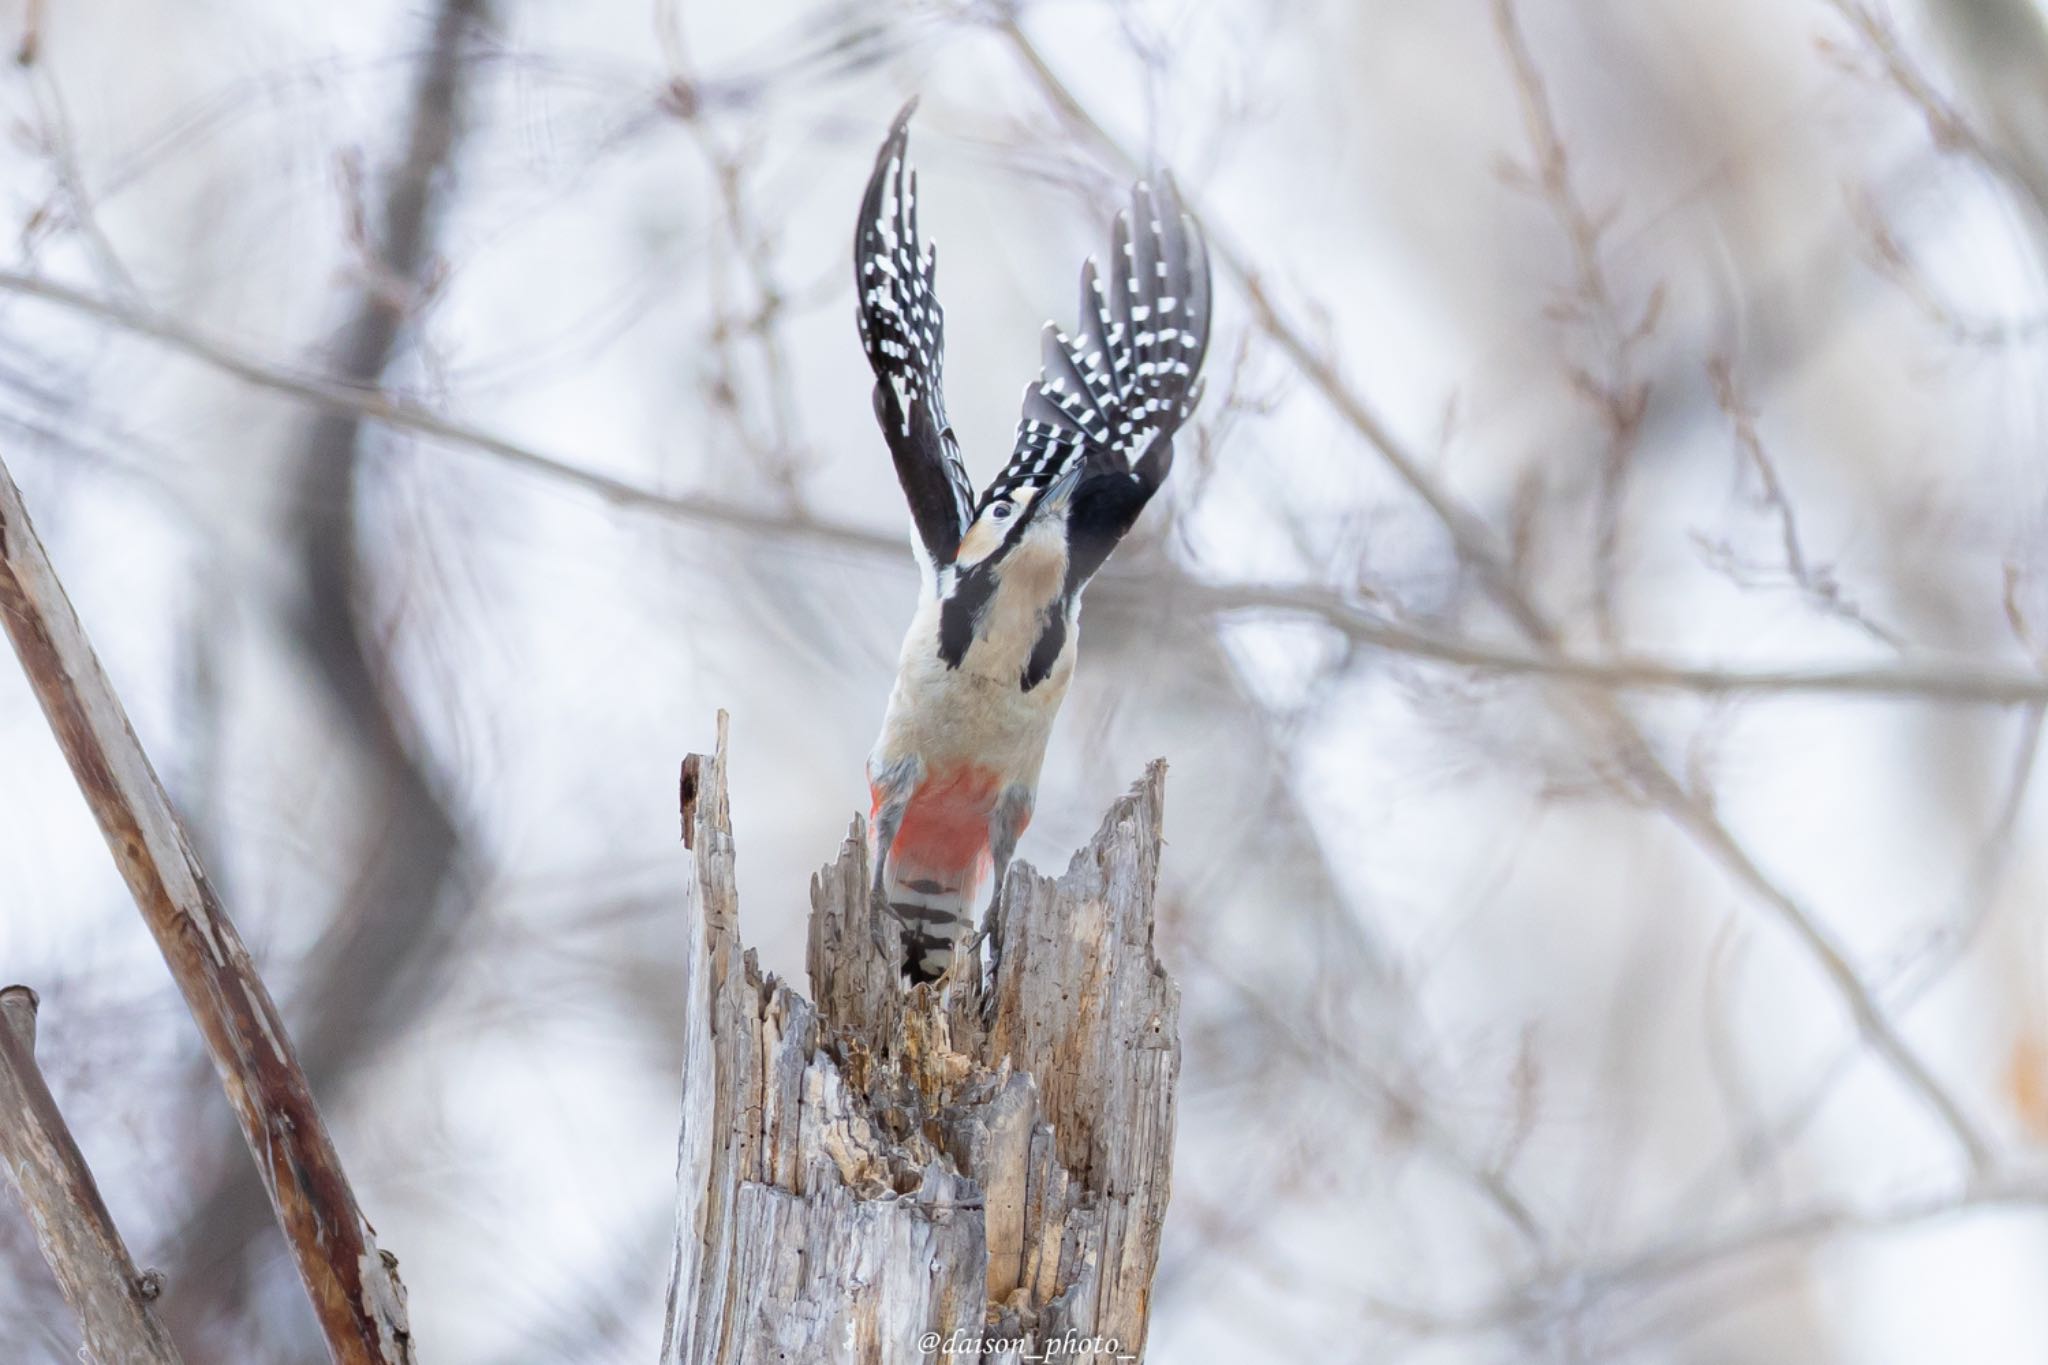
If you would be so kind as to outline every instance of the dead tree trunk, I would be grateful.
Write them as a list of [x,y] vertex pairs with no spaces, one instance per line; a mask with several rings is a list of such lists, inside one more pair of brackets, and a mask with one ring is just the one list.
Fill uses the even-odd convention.
[[684,833],[696,856],[684,989],[686,1046],[676,1234],[663,1365],[738,1365],[742,1362],[921,1362],[941,1359],[1127,1361],[1141,1356],[1170,1178],[1178,1065],[1178,990],[1156,959],[1151,938],[1165,766],[1156,762],[1057,881],[1013,865],[991,941],[996,964],[988,979],[904,991],[896,939],[869,910],[866,832],[858,818],[835,863],[813,878],[808,964],[816,1005],[761,970],[740,942],[722,716],[716,754],[685,763]]

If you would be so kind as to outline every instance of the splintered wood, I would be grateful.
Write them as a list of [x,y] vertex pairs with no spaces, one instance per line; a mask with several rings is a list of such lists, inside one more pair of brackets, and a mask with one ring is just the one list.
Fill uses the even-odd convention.
[[716,754],[694,758],[685,822],[696,859],[684,992],[686,1037],[677,1227],[662,1360],[670,1365],[737,1365],[741,1362],[1128,1361],[1140,1358],[1170,1179],[1178,1059],[1178,991],[1152,953],[1152,905],[1159,860],[1164,764],[1154,763],[1057,881],[1015,864],[993,936],[993,978],[904,990],[895,935],[869,909],[866,831],[857,819],[835,862],[813,878],[808,965],[816,1004],[761,971],[739,938],[722,716]]

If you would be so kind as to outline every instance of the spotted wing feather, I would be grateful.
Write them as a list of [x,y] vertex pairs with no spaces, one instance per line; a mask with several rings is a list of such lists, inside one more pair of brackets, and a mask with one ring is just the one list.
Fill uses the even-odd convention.
[[1077,461],[1086,462],[1085,473],[1127,473],[1149,493],[1163,480],[1171,461],[1171,437],[1192,412],[1200,393],[1199,375],[1209,336],[1211,277],[1205,245],[1197,225],[1184,211],[1170,176],[1157,191],[1142,183],[1134,190],[1131,208],[1116,219],[1107,287],[1092,260],[1083,267],[1078,329],[1071,335],[1049,324],[1044,334],[1041,376],[1026,389],[1012,460],[982,494],[980,507],[1025,487],[1045,487]]
[[935,293],[935,248],[920,237],[917,216],[917,180],[907,165],[907,123],[917,103],[913,98],[898,115],[878,155],[862,204],[854,251],[859,333],[876,378],[873,402],[909,506],[928,575],[952,561],[972,516],[974,497],[943,402],[943,313]]

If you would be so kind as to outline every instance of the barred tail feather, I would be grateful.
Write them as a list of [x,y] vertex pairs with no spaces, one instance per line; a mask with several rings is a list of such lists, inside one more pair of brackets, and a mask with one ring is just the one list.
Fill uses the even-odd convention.
[[954,878],[952,884],[917,870],[893,867],[886,885],[889,909],[901,926],[906,971],[912,983],[935,981],[948,967],[958,944],[971,933],[980,890],[979,879]]

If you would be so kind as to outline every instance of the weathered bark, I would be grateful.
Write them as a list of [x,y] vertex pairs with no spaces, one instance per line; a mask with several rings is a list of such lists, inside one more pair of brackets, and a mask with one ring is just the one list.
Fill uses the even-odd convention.
[[92,1175],[35,1062],[37,997],[25,986],[0,989],[0,1155],[30,1219],[42,1254],[79,1322],[85,1348],[80,1357],[104,1365],[177,1365],[181,1357],[150,1306],[160,1289],[156,1278],[139,1275]]
[[942,992],[901,986],[898,941],[870,911],[866,831],[857,819],[835,863],[813,878],[808,966],[817,1005],[761,971],[740,943],[722,716],[716,754],[686,764],[683,818],[696,863],[684,989],[686,1043],[677,1227],[663,1356],[666,1365],[732,1365],[755,1361],[914,1363],[943,1358],[1129,1360],[1140,1356],[1169,1185],[1179,1056],[1177,989],[1152,952],[1152,905],[1159,860],[1164,766],[1156,762],[1057,881],[1013,864],[993,932],[991,976],[948,982]]
[[332,1359],[345,1365],[408,1365],[413,1360],[403,1292],[392,1256],[380,1251],[353,1195],[275,1005],[206,877],[27,517],[17,489],[0,461],[0,617],[61,748],[205,1041],[315,1310]]

